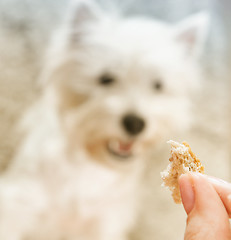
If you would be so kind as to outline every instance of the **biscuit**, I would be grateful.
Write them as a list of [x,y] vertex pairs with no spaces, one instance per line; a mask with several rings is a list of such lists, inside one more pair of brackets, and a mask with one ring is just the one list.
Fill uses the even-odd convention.
[[181,203],[181,198],[179,186],[178,181],[179,176],[188,172],[195,172],[204,173],[204,168],[200,161],[195,155],[192,151],[189,145],[185,142],[181,144],[177,142],[171,140],[167,142],[172,145],[171,146],[171,155],[169,159],[170,162],[166,169],[162,172],[161,173],[161,177],[163,181],[162,185],[167,187],[168,188],[172,191],[172,196],[176,204],[177,203]]

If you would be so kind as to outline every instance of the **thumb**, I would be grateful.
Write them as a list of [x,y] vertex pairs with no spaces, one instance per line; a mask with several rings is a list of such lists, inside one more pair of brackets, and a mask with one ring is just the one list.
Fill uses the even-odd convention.
[[216,191],[212,185],[204,176],[200,174],[191,173],[180,176],[179,181],[182,200],[185,210],[188,215],[186,228],[185,235],[185,240],[231,240],[231,235],[229,218],[225,208],[219,196]]

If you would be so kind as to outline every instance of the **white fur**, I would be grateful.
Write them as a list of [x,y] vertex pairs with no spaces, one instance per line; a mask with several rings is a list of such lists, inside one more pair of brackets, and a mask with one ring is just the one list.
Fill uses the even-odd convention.
[[[91,10],[91,6],[83,5],[75,7],[74,16],[81,16],[68,21],[55,36],[41,81],[44,86],[43,95],[26,115],[23,121],[23,128],[27,133],[22,145],[13,164],[0,180],[0,239],[15,240],[31,239],[36,240],[94,240],[125,240],[134,223],[138,211],[139,185],[143,170],[148,149],[153,148],[175,130],[184,129],[189,125],[189,93],[197,87],[199,76],[194,55],[190,53],[197,44],[196,39],[190,46],[190,52],[185,41],[177,41],[181,33],[176,26],[171,26],[157,21],[137,18],[133,19],[108,18],[98,11]],[[144,119],[146,124],[144,130],[136,136],[129,135],[122,126],[121,119],[130,112]],[[106,148],[110,141],[132,144],[131,156],[127,158],[115,156]],[[97,79],[105,71],[115,77],[116,82],[109,86],[100,85]],[[188,26],[187,31],[201,27],[197,20],[196,26],[192,21]],[[162,81],[163,89],[158,90],[153,87],[156,81]]]

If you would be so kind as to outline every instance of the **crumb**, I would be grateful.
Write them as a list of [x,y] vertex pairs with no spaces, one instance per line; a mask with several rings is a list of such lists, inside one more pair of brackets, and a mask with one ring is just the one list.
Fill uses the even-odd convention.
[[172,192],[172,196],[176,204],[177,203],[181,203],[180,189],[179,188],[178,179],[180,175],[189,172],[197,172],[204,173],[204,168],[199,160],[192,151],[189,145],[185,141],[181,144],[177,142],[171,140],[167,142],[172,145],[171,146],[171,156],[169,159],[170,163],[167,167],[167,169],[162,172],[161,173],[161,177],[163,181],[163,186],[165,186],[169,188]]

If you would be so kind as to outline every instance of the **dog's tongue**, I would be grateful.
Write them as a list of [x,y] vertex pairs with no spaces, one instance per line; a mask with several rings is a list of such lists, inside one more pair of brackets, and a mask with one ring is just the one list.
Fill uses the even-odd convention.
[[121,151],[127,152],[130,151],[132,147],[132,143],[124,143],[120,142],[119,145],[120,152]]
[[132,154],[133,141],[128,143],[118,140],[114,139],[109,141],[107,147],[110,153],[111,153],[119,157],[124,158],[130,157]]

